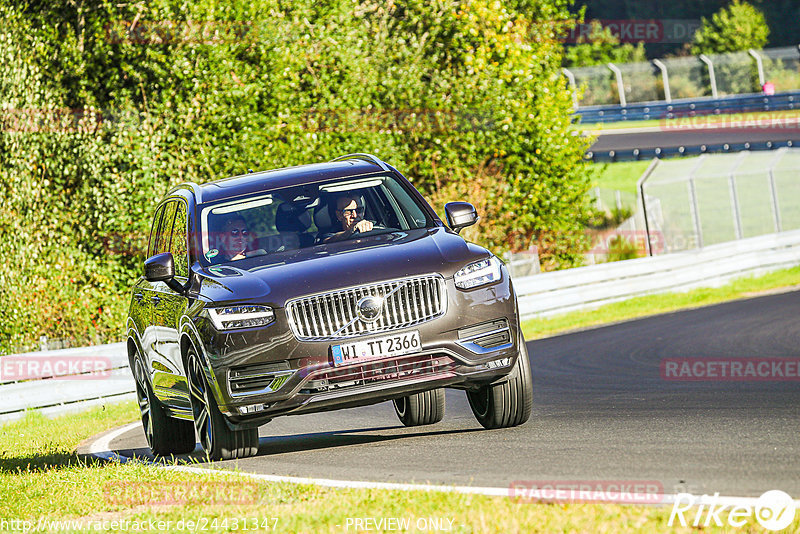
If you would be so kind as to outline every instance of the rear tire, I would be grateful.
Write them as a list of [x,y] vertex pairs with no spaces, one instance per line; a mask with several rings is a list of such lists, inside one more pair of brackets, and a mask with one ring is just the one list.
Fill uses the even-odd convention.
[[529,419],[532,410],[533,388],[533,382],[528,354],[523,338],[519,340],[520,347],[515,365],[510,377],[503,383],[483,386],[476,392],[467,392],[468,400],[473,413],[480,424],[487,429],[506,428],[521,425]]
[[134,364],[133,372],[136,383],[136,393],[141,415],[142,425],[149,447],[154,455],[166,456],[191,453],[195,448],[196,443],[194,427],[191,421],[172,418],[168,416],[159,400],[155,397],[141,358],[134,356],[133,360]]
[[406,426],[417,426],[438,423],[443,419],[445,411],[445,393],[443,388],[436,389],[400,398],[393,401],[396,413],[401,422]]
[[255,456],[258,451],[258,429],[231,430],[219,409],[213,393],[210,388],[202,366],[197,356],[190,352],[188,356],[188,369],[187,376],[194,422],[194,429],[197,433],[203,448],[210,460],[225,460]]

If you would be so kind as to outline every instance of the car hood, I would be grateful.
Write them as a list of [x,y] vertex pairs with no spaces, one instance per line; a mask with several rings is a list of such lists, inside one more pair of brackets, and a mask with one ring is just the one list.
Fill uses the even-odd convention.
[[438,273],[445,277],[450,277],[467,263],[488,256],[486,249],[466,242],[459,236],[444,228],[428,228],[395,232],[342,242],[246,259],[216,267],[206,267],[199,270],[202,296],[216,303],[240,301],[255,301],[280,307],[289,299],[326,291],[423,274]]

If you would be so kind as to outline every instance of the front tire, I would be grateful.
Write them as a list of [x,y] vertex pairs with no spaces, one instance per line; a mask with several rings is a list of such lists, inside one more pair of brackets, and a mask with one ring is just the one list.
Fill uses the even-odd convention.
[[155,397],[141,358],[134,356],[133,361],[134,365],[133,372],[136,384],[136,393],[140,411],[142,424],[148,445],[154,455],[166,456],[191,453],[195,448],[195,431],[191,421],[172,418],[167,415],[159,400]]
[[445,411],[445,393],[443,388],[436,389],[400,398],[393,401],[396,413],[401,422],[406,426],[417,426],[438,423],[443,419]]
[[210,460],[225,460],[255,456],[258,451],[258,429],[251,429],[233,430],[229,428],[219,408],[213,393],[210,388],[203,369],[198,357],[193,353],[188,353],[188,369],[187,376],[194,422],[194,426],[203,448]]
[[533,382],[528,355],[524,340],[520,335],[519,349],[516,363],[510,377],[503,383],[483,386],[475,392],[467,392],[468,400],[473,413],[480,424],[487,429],[506,428],[521,425],[529,419],[532,410]]

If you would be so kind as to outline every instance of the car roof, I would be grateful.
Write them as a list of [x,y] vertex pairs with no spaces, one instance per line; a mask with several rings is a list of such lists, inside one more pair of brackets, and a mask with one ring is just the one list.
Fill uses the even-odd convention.
[[358,158],[352,158],[321,163],[309,164],[250,173],[205,183],[201,185],[195,184],[182,184],[174,188],[172,192],[182,189],[193,190],[197,203],[204,203],[247,195],[261,191],[288,187],[340,178],[385,172],[388,168],[370,160]]

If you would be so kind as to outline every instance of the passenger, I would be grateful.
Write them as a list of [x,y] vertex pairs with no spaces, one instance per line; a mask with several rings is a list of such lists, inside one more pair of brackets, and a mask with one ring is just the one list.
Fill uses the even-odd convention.
[[345,194],[337,199],[335,213],[340,231],[335,226],[333,229],[335,233],[324,236],[322,240],[323,243],[330,243],[345,240],[351,237],[355,232],[367,232],[373,229],[373,222],[363,219],[365,210],[363,200],[360,195],[350,194]]

